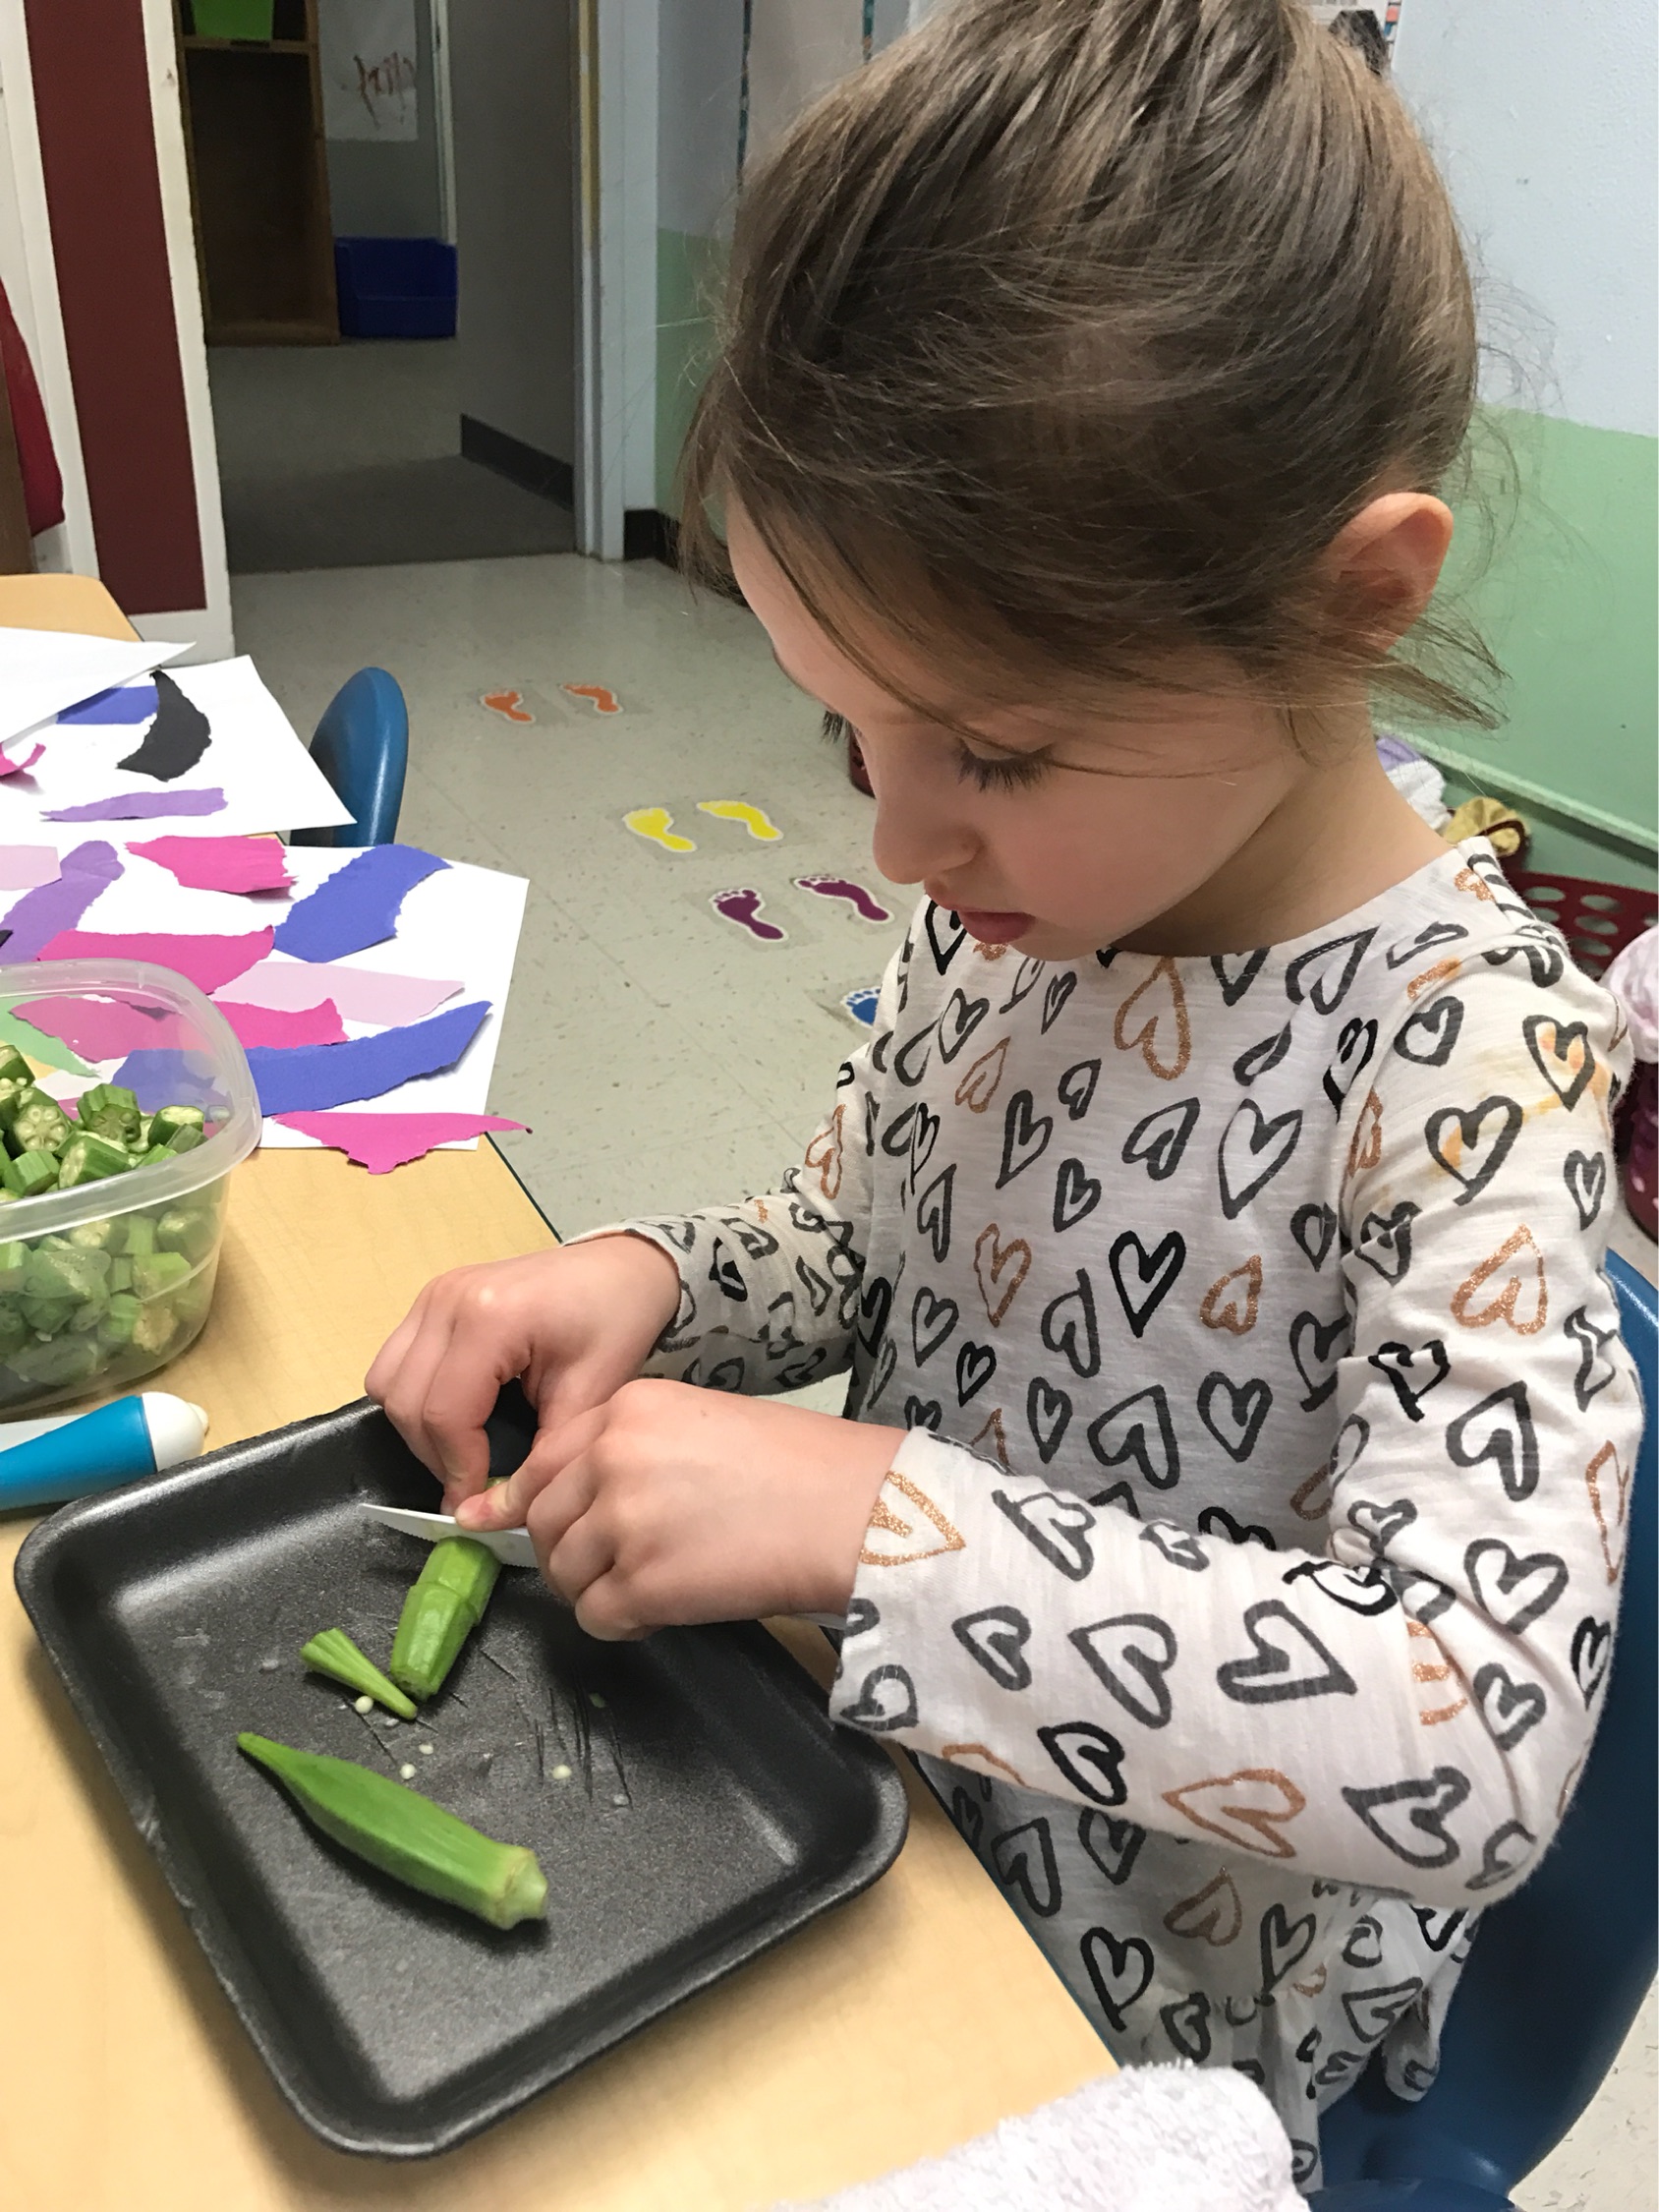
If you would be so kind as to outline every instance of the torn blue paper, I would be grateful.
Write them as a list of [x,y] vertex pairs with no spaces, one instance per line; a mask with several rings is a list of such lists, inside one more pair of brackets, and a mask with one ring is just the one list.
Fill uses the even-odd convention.
[[80,844],[62,858],[58,875],[51,881],[26,893],[0,920],[0,930],[5,930],[4,956],[8,964],[35,960],[46,944],[63,931],[73,929],[104,889],[123,874],[123,864],[112,845],[99,840]]
[[275,933],[275,950],[308,961],[331,961],[382,942],[394,935],[402,902],[412,889],[449,863],[416,847],[390,843],[362,852],[292,906]]
[[169,1047],[140,1048],[129,1054],[108,1080],[133,1089],[142,1112],[152,1113],[171,1103],[223,1108],[227,1102],[213,1071],[212,1059],[204,1052]]
[[158,690],[153,678],[141,680],[107,689],[62,712],[57,718],[60,725],[136,725],[146,721],[157,712]]
[[319,1111],[383,1095],[407,1081],[450,1069],[462,1057],[490,1011],[490,1002],[479,1001],[446,1011],[427,1020],[337,1044],[284,1048],[249,1048],[246,1055],[265,1116],[304,1111]]

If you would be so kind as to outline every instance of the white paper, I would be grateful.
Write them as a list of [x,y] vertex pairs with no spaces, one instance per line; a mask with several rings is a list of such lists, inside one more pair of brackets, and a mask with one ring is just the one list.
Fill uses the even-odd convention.
[[189,645],[120,640],[77,633],[0,627],[0,743],[50,721],[62,712],[105,690],[143,675],[189,650]]
[[[32,732],[46,750],[29,771],[0,781],[0,844],[106,838],[113,842],[168,835],[233,835],[344,825],[350,817],[247,657],[169,671],[182,692],[206,714],[213,734],[197,766],[169,784],[117,766],[140,747],[148,724],[51,724]],[[226,803],[218,812],[65,824],[42,819],[47,812],[128,793],[163,794],[220,787]],[[109,684],[78,689],[72,705]],[[147,648],[164,654],[183,648]]]
[[321,0],[319,15],[319,53],[325,136],[334,141],[412,142],[419,135],[418,45],[415,0]]

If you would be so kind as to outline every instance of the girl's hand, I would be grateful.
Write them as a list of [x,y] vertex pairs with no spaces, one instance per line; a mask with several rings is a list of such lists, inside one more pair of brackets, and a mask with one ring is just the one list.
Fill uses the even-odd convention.
[[607,1640],[637,1638],[659,1626],[805,1611],[845,1611],[871,1513],[904,1431],[661,1380],[634,1380],[617,1389],[607,1402],[542,1436],[512,1479],[457,1508],[462,1527],[487,1530],[527,1524],[543,1573],[589,1634]]
[[542,1444],[558,1436],[568,1422],[600,1406],[635,1374],[678,1308],[680,1282],[674,1265],[656,1246],[638,1237],[618,1235],[550,1252],[454,1270],[429,1283],[370,1368],[365,1388],[384,1409],[407,1444],[443,1484],[447,1511],[485,1486],[489,1457],[484,1426],[502,1384],[517,1376],[538,1412]]

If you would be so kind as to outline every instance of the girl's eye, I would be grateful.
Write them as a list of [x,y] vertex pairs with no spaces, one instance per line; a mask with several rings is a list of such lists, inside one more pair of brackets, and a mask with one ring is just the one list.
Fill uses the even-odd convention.
[[958,754],[958,774],[963,781],[972,781],[981,790],[1025,788],[1040,781],[1048,769],[1050,761],[1047,751],[990,756],[979,756],[963,745]]

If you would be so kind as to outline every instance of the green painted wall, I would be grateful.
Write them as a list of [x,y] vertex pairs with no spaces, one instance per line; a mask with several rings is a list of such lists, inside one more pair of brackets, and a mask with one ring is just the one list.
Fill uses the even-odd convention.
[[711,354],[713,314],[724,268],[726,247],[718,240],[661,228],[658,233],[658,366],[656,444],[658,508],[666,515],[678,514],[675,479],[679,454]]

